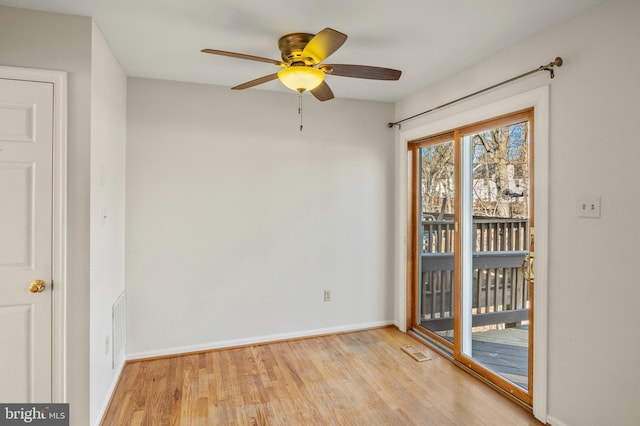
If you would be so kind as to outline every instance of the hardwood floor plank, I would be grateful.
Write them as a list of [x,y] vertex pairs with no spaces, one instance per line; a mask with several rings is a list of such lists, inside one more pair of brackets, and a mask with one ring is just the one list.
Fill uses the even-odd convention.
[[[458,425],[463,424],[486,425],[541,425],[527,411],[463,371],[409,336],[392,328],[371,330],[166,358],[127,363],[102,424],[106,426],[135,425],[388,425]],[[433,360],[419,363],[408,356],[400,349],[408,343],[426,351]]]

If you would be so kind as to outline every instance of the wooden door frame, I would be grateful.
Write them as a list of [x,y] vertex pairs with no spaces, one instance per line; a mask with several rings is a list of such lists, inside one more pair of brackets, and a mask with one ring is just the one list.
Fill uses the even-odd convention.
[[[407,181],[408,177],[407,150],[409,141],[418,139],[426,135],[435,134],[527,108],[534,107],[534,127],[536,149],[534,171],[536,181],[534,190],[536,227],[536,301],[533,314],[536,320],[534,331],[534,357],[532,406],[534,416],[545,424],[547,420],[547,376],[548,278],[548,245],[549,233],[548,221],[549,193],[549,86],[543,86],[482,105],[476,101],[472,103],[473,107],[469,109],[470,102],[462,103],[449,109],[444,113],[435,113],[433,118],[426,116],[417,120],[406,130],[400,129],[396,134],[397,183],[396,238],[396,246],[399,250],[396,258],[401,263],[397,265],[396,282],[397,309],[396,322],[400,328],[406,330],[403,326],[410,321],[411,310],[407,303],[412,296],[411,291],[407,285],[407,279],[411,273],[407,268],[407,264],[410,238],[406,221],[410,213],[407,207],[408,202]],[[496,99],[495,94],[491,97],[485,95],[484,99]]]
[[66,303],[67,225],[67,73],[62,71],[43,70],[37,69],[0,66],[0,78],[18,80],[49,83],[53,84],[53,175],[52,198],[53,206],[52,241],[52,353],[51,402],[58,403],[67,402],[67,365],[66,361],[67,347],[66,322],[67,313]]

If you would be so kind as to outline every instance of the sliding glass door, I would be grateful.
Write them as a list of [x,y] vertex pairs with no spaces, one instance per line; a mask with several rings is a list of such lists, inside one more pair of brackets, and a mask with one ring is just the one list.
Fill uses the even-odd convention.
[[527,402],[531,402],[532,306],[533,301],[532,270],[533,219],[532,130],[533,110],[529,110],[456,129],[450,132],[413,141],[409,147],[411,162],[411,235],[410,269],[412,300],[412,326],[450,353],[457,360]]

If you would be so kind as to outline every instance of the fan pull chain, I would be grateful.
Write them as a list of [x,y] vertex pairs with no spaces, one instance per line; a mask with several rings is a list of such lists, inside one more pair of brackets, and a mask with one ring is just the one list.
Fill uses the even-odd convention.
[[299,129],[301,133],[303,129],[302,118],[302,98],[303,92],[301,89],[299,92],[299,102],[298,113],[300,116],[300,127]]

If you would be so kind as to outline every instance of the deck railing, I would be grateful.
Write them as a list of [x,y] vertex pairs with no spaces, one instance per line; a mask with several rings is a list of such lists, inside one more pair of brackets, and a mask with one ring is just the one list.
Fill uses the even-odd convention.
[[[472,326],[478,326],[503,323],[510,325],[515,325],[527,319],[528,295],[527,281],[523,277],[519,267],[528,252],[528,221],[524,219],[476,218],[473,222],[473,279]],[[452,219],[445,218],[444,220],[426,220],[422,222],[423,228],[421,270],[421,294],[420,323],[431,331],[453,330],[453,268],[454,224]]]

